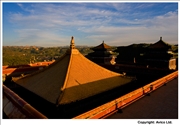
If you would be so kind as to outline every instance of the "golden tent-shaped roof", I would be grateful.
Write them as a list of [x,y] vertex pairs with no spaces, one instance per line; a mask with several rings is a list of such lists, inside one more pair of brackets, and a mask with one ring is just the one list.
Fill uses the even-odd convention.
[[19,78],[15,79],[14,77],[13,81],[16,83],[48,101],[57,105],[66,104],[87,98],[94,95],[107,91],[122,85],[130,82],[134,80],[134,78],[126,77],[121,74],[116,73],[103,68],[84,57],[77,49],[75,49],[73,36],[72,38],[70,48],[61,58],[46,68],[44,69],[29,75]]

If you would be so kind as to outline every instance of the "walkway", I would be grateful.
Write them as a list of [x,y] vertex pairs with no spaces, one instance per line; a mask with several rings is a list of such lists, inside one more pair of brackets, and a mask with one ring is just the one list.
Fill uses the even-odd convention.
[[178,119],[178,78],[175,78],[164,86],[163,86],[155,91],[139,100],[128,106],[114,114],[108,117],[107,119]]

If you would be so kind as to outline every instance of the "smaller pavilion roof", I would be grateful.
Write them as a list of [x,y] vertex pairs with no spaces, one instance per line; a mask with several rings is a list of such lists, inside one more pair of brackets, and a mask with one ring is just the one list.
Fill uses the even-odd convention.
[[149,46],[150,49],[167,49],[171,48],[171,45],[167,43],[162,40],[162,37],[159,38],[161,39],[157,42]]
[[99,45],[97,46],[92,48],[92,50],[96,51],[97,50],[106,50],[111,49],[111,46],[108,45],[104,43],[104,41]]

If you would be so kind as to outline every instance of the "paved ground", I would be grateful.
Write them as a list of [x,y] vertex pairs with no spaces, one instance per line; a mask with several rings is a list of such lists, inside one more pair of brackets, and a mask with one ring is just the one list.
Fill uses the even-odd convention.
[[134,103],[130,105],[118,112],[107,118],[108,119],[178,119],[178,78],[175,78],[175,79],[166,84],[166,86],[163,86],[153,92],[148,96],[146,96],[142,98]]

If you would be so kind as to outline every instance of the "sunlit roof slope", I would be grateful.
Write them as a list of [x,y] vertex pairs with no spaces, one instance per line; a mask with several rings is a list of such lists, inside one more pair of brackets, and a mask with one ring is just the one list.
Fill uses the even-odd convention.
[[107,91],[122,85],[130,82],[134,80],[134,78],[127,77],[117,73],[108,70],[98,65],[84,57],[75,47],[74,42],[74,38],[72,37],[70,48],[70,50],[69,48],[64,56],[63,56],[58,60],[46,68],[33,74],[16,79],[13,79],[16,83],[43,98],[48,101],[57,105],[61,104],[65,104],[73,102]]

